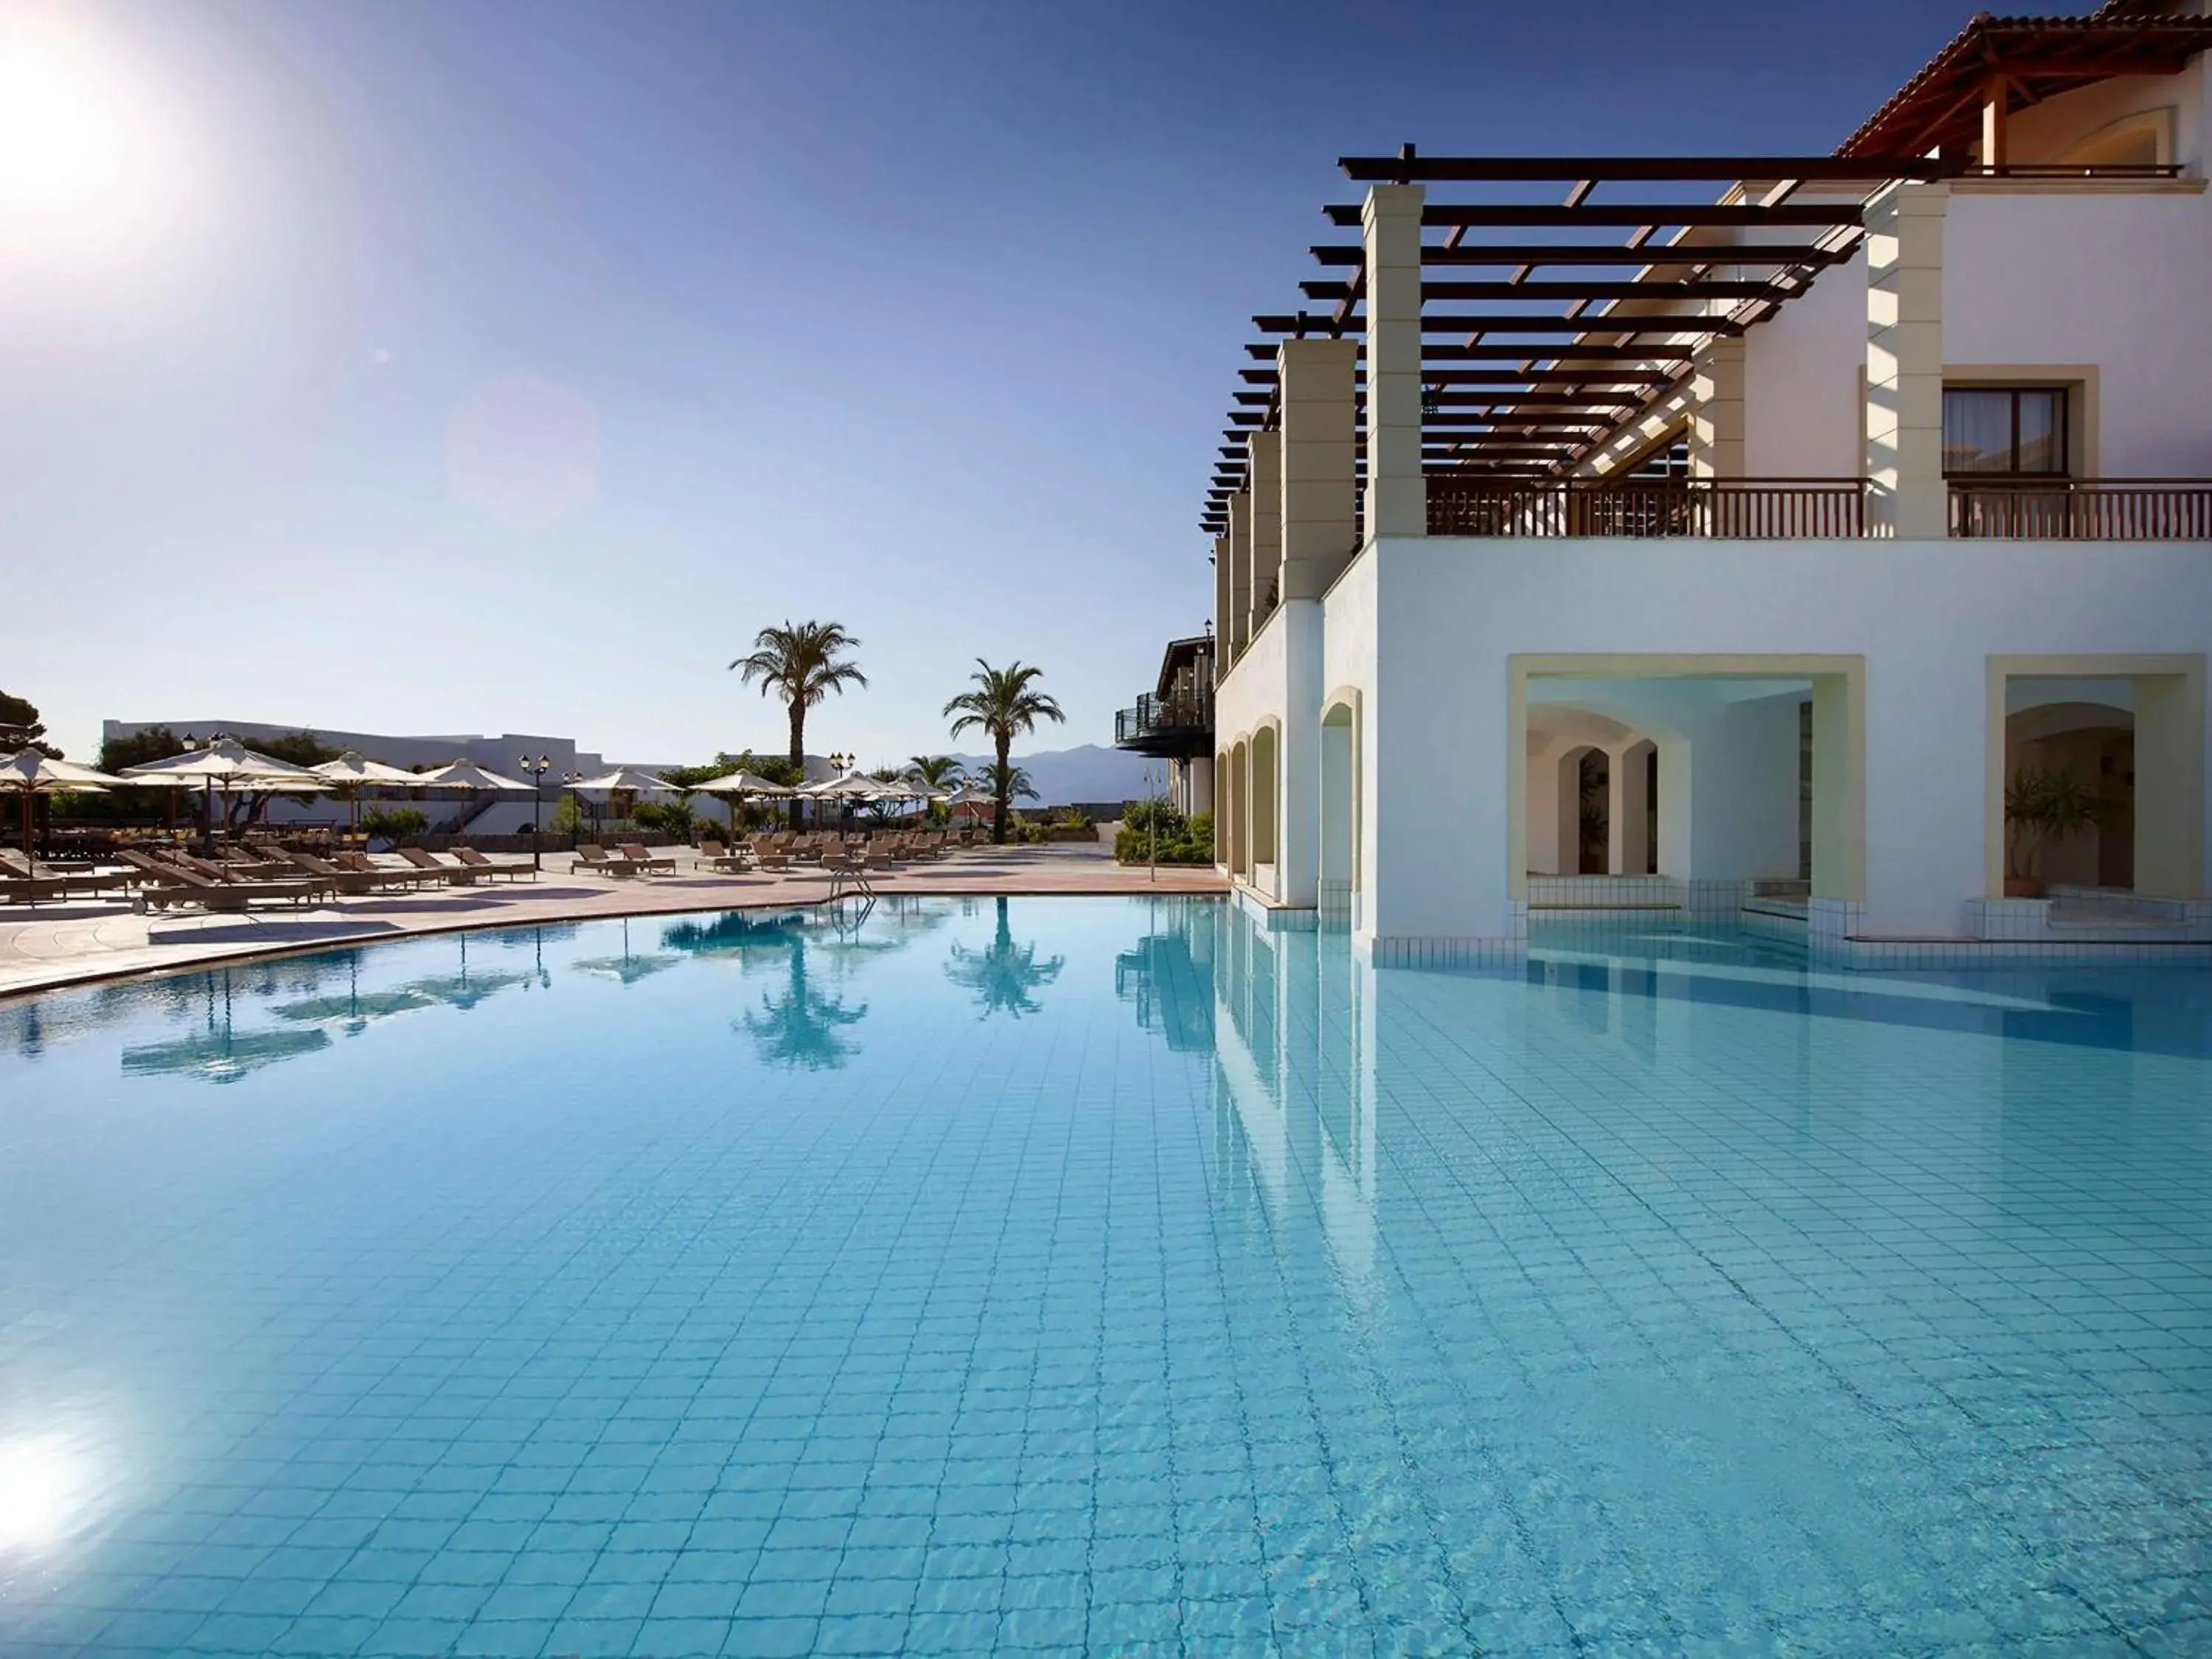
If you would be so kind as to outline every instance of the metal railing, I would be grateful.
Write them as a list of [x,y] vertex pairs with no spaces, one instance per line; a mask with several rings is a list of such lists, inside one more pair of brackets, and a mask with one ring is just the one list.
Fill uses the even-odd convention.
[[1137,707],[1117,711],[1115,720],[1115,744],[1129,744],[1156,734],[1194,734],[1212,732],[1213,722],[1213,697],[1211,692],[1192,696],[1165,698],[1149,694],[1140,696]]
[[2212,540],[2212,480],[2198,478],[2019,479],[1951,479],[1949,530],[1953,537],[2099,540]]
[[1428,533],[1432,536],[1712,538],[1769,539],[1859,537],[1864,531],[1865,482],[1849,478],[1696,478],[1656,480],[1504,478],[1433,473],[1427,477]]

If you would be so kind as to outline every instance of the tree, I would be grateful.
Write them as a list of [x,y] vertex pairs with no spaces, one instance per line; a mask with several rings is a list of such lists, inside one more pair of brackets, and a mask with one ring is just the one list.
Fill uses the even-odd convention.
[[117,774],[129,768],[185,753],[185,743],[167,726],[150,726],[131,735],[105,738],[99,753],[98,769]]
[[904,772],[904,778],[933,793],[949,793],[963,781],[964,769],[961,763],[952,756],[917,756],[912,757]]
[[62,750],[44,741],[46,730],[37,707],[25,699],[0,691],[0,752],[13,753],[27,747],[37,749],[52,758],[64,758]]
[[963,764],[951,756],[913,756],[904,771],[904,780],[925,793],[923,813],[929,821],[943,821],[951,809],[927,798],[931,795],[948,793],[958,787],[965,777]]
[[[860,667],[844,658],[861,643],[836,622],[793,623],[787,620],[781,626],[763,629],[756,638],[752,653],[729,664],[745,684],[758,683],[763,696],[775,693],[786,701],[789,723],[789,762],[804,773],[805,714],[833,691],[842,693],[849,685],[866,687],[869,682]],[[797,823],[798,804],[793,802],[793,823]]]
[[1032,688],[1044,672],[1039,667],[1016,661],[1005,669],[995,669],[979,657],[977,672],[970,677],[975,688],[950,699],[942,711],[946,717],[955,716],[949,732],[956,739],[969,729],[981,728],[993,740],[995,763],[991,773],[994,790],[994,842],[1004,844],[1009,809],[1009,750],[1014,737],[1031,732],[1040,720],[1064,722],[1066,716],[1054,698]]
[[[304,768],[310,768],[339,757],[343,751],[322,743],[312,732],[302,730],[256,741],[253,751]],[[309,794],[276,791],[240,791],[225,796],[225,826],[234,829],[241,821],[248,825],[261,822],[270,803],[281,796],[300,804],[313,799]]]

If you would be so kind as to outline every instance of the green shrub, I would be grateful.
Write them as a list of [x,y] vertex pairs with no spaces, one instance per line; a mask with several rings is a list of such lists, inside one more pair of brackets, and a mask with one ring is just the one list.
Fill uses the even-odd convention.
[[687,799],[663,803],[639,802],[631,811],[630,820],[637,828],[665,833],[674,842],[688,842],[693,828],[694,815]]
[[429,825],[427,814],[418,808],[410,807],[376,807],[362,813],[360,822],[362,829],[372,837],[394,842],[425,832]]
[[[1214,861],[1212,814],[1206,811],[1188,818],[1165,801],[1134,802],[1126,810],[1115,842],[1115,856],[1121,863],[1140,864],[1154,861],[1161,864],[1208,865]],[[1152,840],[1156,823],[1158,840]]]

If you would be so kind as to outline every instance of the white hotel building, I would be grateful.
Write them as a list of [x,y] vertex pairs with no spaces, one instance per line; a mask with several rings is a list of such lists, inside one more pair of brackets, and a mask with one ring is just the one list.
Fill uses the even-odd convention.
[[[2102,947],[2202,957],[2208,939],[2206,653],[2212,649],[2212,202],[2205,192],[2212,21],[2193,8],[2118,2],[2081,19],[1978,19],[1829,157],[1347,159],[1364,198],[1336,206],[1299,311],[1260,317],[1204,520],[1213,541],[1217,635],[1210,756],[1180,764],[1185,799],[1217,806],[1219,856],[1242,898],[1279,927],[1340,922],[1378,963],[1482,962],[1525,950],[1530,915],[1660,908],[1806,930],[1816,954],[1863,964]],[[2099,820],[2042,848],[2043,896],[2008,896],[2006,783],[2023,766],[2071,774],[2100,804]]]

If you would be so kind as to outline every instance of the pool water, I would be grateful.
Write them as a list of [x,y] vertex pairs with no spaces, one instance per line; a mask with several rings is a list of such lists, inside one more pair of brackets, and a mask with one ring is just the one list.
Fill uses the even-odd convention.
[[1372,971],[1335,934],[1265,933],[1208,900],[931,900],[422,939],[0,1005],[0,1655],[1072,1653],[2212,1653],[2212,974],[2070,968],[1958,975],[1823,974],[1770,945],[1676,931],[1540,939],[1525,972]]

